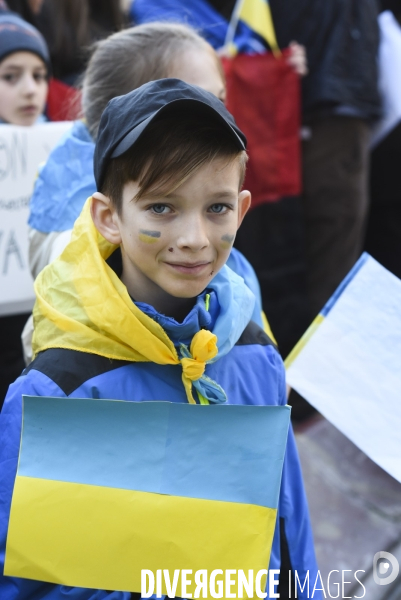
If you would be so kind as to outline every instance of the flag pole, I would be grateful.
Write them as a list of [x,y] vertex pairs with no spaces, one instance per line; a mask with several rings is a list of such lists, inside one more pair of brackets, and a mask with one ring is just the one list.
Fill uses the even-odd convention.
[[222,50],[225,50],[228,55],[232,55],[233,53],[232,51],[234,43],[235,34],[237,29],[239,18],[240,13],[244,0],[236,0],[236,2],[228,26],[225,40],[224,45]]

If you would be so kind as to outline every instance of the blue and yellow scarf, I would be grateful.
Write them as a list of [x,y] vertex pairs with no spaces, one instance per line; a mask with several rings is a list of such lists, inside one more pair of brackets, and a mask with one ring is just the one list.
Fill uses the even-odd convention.
[[189,347],[182,344],[178,351],[162,327],[138,308],[132,301],[126,287],[105,261],[117,248],[102,237],[95,227],[90,214],[91,199],[88,199],[74,227],[71,241],[59,258],[42,271],[35,282],[36,302],[34,309],[34,324],[33,351],[35,355],[49,348],[62,348],[96,354],[112,359],[139,362],[152,362],[162,365],[181,364],[183,385],[190,403],[195,403],[192,391],[192,384],[196,388],[201,401],[224,402],[227,397],[220,386],[205,375],[206,364],[216,360],[227,353],[237,341],[251,317],[255,298],[240,278],[225,266],[208,286],[216,291],[220,307],[220,311],[213,332],[202,329],[195,334]]

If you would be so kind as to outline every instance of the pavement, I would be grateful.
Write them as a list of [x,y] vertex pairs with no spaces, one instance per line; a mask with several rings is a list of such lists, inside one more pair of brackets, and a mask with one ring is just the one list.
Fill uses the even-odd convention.
[[[309,504],[318,562],[327,598],[363,597],[369,600],[401,600],[401,572],[393,584],[379,585],[373,581],[373,556],[380,551],[391,552],[401,564],[401,484],[380,468],[322,416],[318,415],[295,427],[295,431]],[[366,593],[356,580],[354,573],[360,570],[357,576],[366,589]],[[332,573],[328,584],[328,574],[334,570],[340,571]],[[342,590],[342,577],[346,583]]]

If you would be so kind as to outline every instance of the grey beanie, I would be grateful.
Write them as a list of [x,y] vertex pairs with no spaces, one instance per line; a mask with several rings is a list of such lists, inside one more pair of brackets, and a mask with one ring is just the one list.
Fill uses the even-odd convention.
[[39,31],[20,17],[20,16],[14,13],[9,12],[7,13],[0,13],[0,62],[9,55],[16,52],[25,51],[34,53],[41,58],[46,65],[49,73],[51,69],[49,51],[45,40]]

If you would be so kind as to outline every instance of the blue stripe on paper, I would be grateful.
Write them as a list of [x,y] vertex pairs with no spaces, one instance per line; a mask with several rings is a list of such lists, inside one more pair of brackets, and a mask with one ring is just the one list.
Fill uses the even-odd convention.
[[54,398],[24,396],[24,419],[18,475],[23,476],[197,498],[255,504],[272,508],[277,508],[282,466],[285,452],[290,410],[289,406],[207,406],[160,402],[130,402],[92,399]]
[[322,316],[326,317],[346,288],[350,282],[351,282],[362,267],[370,257],[369,253],[364,252],[354,266],[347,275],[324,306],[320,313]]

